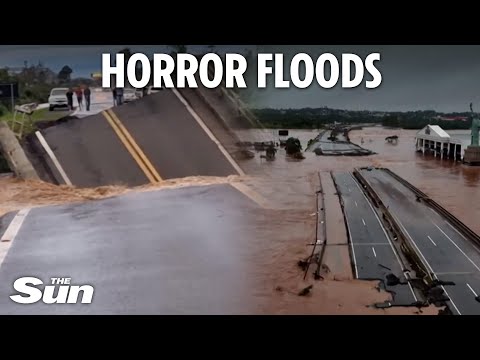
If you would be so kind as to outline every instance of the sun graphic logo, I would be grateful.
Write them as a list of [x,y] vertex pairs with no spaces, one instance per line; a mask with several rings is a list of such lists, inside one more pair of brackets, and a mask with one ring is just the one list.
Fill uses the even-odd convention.
[[39,302],[41,300],[46,304],[74,304],[79,302],[80,294],[82,295],[81,298],[80,303],[85,304],[89,304],[92,302],[94,291],[94,287],[90,285],[71,285],[71,278],[63,277],[52,277],[50,285],[45,285],[41,279],[34,277],[21,277],[14,281],[13,287],[18,293],[10,296],[10,299],[15,302],[21,304],[31,304]]

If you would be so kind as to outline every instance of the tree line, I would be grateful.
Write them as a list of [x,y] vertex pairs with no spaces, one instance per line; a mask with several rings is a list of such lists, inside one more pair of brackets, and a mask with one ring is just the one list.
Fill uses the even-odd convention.
[[[266,108],[262,109],[251,109],[256,116],[262,126],[266,128],[285,128],[308,129],[320,129],[335,122],[349,124],[358,124],[367,123],[380,124],[386,127],[392,127],[408,129],[421,129],[427,125],[440,125],[444,130],[463,129],[470,129],[471,125],[471,120],[468,113],[458,113],[448,114],[438,113],[434,111],[422,111],[381,113],[365,111],[353,111],[323,108],[283,109],[277,109]],[[467,121],[459,120],[450,121],[448,120],[443,120],[438,116],[463,116],[467,118]]]

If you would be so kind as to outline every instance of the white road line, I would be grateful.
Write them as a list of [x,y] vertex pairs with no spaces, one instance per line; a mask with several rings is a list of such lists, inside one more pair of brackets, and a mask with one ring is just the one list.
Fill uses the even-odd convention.
[[[403,224],[393,212],[391,212],[391,214],[397,222],[403,229],[415,247],[423,260],[425,264],[430,270],[433,275],[437,280],[438,278],[437,274],[433,271],[433,270],[431,266],[426,259],[411,236]],[[453,306],[459,315],[462,315],[455,303],[448,293],[443,285],[441,287],[444,292],[446,295],[450,300],[450,302]],[[413,293],[413,288],[412,291]]]
[[35,133],[39,141],[51,159],[55,166],[59,172],[63,180],[67,185],[72,186],[72,183],[68,177],[60,163],[50,147],[43,136],[40,132],[41,131],[36,131]]
[[358,207],[358,205],[356,201],[355,202],[355,206]]
[[178,91],[174,88],[172,88],[173,93],[177,96],[178,99],[182,102],[189,112],[194,118],[201,127],[210,138],[217,146],[230,163],[235,169],[239,175],[245,175],[244,171],[241,168],[226,150],[223,146],[214,135],[195,111],[191,107],[188,103]]
[[370,207],[376,218],[382,229],[387,240],[391,247],[400,266],[402,266],[402,263],[396,252],[392,242],[388,235],[386,230],[383,225],[381,221],[370,202],[368,200],[359,185],[356,181],[352,174],[350,174],[353,180],[361,193]]
[[228,184],[240,192],[258,205],[263,208],[269,208],[270,206],[268,200],[266,199],[260,194],[247,185],[246,185],[242,183],[235,182],[231,182],[233,183]]
[[450,299],[450,303],[454,306],[455,310],[457,311],[459,315],[462,315],[458,308],[457,307],[453,300],[448,293],[443,285],[441,287],[445,293],[448,298]]
[[[415,247],[425,263],[426,266],[428,267],[435,278],[438,279],[438,277],[436,273],[435,273],[430,265],[426,259],[409,233],[404,226],[396,216],[392,213],[391,213],[393,217],[395,217],[398,223],[403,229]],[[461,315],[461,313],[453,300],[448,293],[443,285],[441,287],[442,289],[450,300],[450,302],[453,306],[459,315]]]
[[460,236],[471,246],[477,251],[480,252],[480,248],[475,244],[470,241],[458,230],[451,224],[446,220],[445,219],[445,223]]
[[424,263],[430,271],[436,278],[436,276],[435,272],[426,259],[423,254],[420,250],[418,246],[413,239],[408,231],[403,224],[393,212],[391,212],[392,217],[396,218],[395,219],[409,238],[417,250],[418,253],[422,258],[424,262]]
[[18,232],[30,210],[31,209],[23,209],[17,212],[17,213],[10,223],[0,240],[0,268],[7,254],[10,247],[18,233]]
[[363,225],[366,226],[365,220],[362,218]]
[[[389,236],[388,235],[386,230],[377,214],[361,188],[357,182],[352,174],[350,174],[354,182],[363,196],[365,200],[368,204],[375,216],[382,229],[387,240],[399,264],[403,271],[403,266],[401,261]],[[416,302],[418,299],[415,294],[414,290],[409,281],[408,280],[409,287]]]
[[372,252],[373,250],[374,257],[377,257],[374,247],[372,247]]
[[471,246],[475,248],[476,250],[480,252],[480,248],[475,244],[473,243],[469,240],[458,230],[451,224],[446,220],[445,219],[445,223],[460,236]]
[[391,245],[387,242],[383,242],[385,243],[359,243],[355,245],[357,246],[387,246]]
[[429,207],[427,208],[430,209],[434,214],[439,215],[437,213],[433,208]]
[[437,245],[430,236],[427,235],[428,239],[432,242],[434,246],[438,246]]
[[466,275],[470,275],[473,273],[471,272],[437,272],[437,275]]
[[465,240],[468,241],[463,234],[462,234],[452,225],[447,221],[445,219],[445,223],[456,232]]
[[470,258],[446,233],[435,223],[433,224],[441,231],[443,235],[448,238],[460,252],[474,265],[476,269],[480,271],[480,267],[472,260]]
[[346,210],[345,210],[344,214],[347,227],[350,241],[352,251],[354,267],[355,271],[355,276],[357,279],[359,278],[358,273],[358,269],[357,265],[355,252],[354,247],[353,239],[351,234],[351,230],[349,224],[348,218]]
[[474,295],[476,297],[478,297],[477,293],[476,293],[472,287],[467,283],[466,285],[467,285],[470,290]]

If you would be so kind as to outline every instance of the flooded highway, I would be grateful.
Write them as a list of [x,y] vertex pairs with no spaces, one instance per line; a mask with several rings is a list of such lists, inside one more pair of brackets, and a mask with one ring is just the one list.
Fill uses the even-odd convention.
[[[360,130],[353,130],[350,134],[351,141],[377,154],[363,157],[339,156],[318,156],[313,153],[305,152],[305,159],[300,161],[288,159],[279,155],[274,162],[266,162],[262,159],[256,159],[255,163],[249,165],[252,172],[265,172],[267,177],[274,182],[279,181],[288,183],[287,178],[291,179],[290,183],[295,181],[296,177],[318,171],[348,171],[359,166],[376,166],[389,168],[434,199],[478,234],[480,234],[480,224],[477,219],[480,212],[480,167],[472,167],[447,159],[434,158],[433,155],[419,153],[415,152],[415,130],[390,129],[379,127],[370,127]],[[318,130],[290,130],[290,136],[296,137],[300,139],[305,150],[308,140],[315,138],[318,134]],[[245,138],[270,139],[275,136],[272,130],[248,130],[241,135]],[[398,143],[387,143],[384,138],[395,135],[399,136]],[[285,204],[290,203],[285,193],[280,201]]]

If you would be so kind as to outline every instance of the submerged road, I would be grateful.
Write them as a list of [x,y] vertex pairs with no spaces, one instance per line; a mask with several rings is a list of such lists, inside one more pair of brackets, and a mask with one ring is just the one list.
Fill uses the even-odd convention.
[[355,144],[349,142],[342,132],[336,134],[337,140],[333,141],[328,138],[332,135],[332,130],[325,130],[319,134],[318,138],[308,147],[307,151],[315,151],[318,149],[320,149],[324,155],[336,155],[347,154],[370,155],[371,151],[363,148]]
[[[250,214],[257,205],[230,185],[213,185],[133,193],[103,200],[84,203],[34,208],[0,219],[0,236],[4,241],[0,242],[0,314],[232,314],[253,313],[248,274],[248,260],[253,256],[244,245],[244,239],[253,237]],[[16,293],[13,287],[14,280],[24,276],[37,277],[47,285],[52,277],[69,277],[72,285],[90,285],[95,289],[92,304],[46,304],[42,301],[32,304],[17,304],[9,298]]]
[[453,313],[463,315],[480,314],[480,302],[478,296],[480,292],[480,251],[471,242],[466,239],[444,218],[431,208],[421,202],[417,202],[415,194],[405,186],[382,170],[374,169],[370,171],[361,169],[361,174],[368,181],[395,218],[418,252],[425,265],[436,278],[442,281],[451,281],[456,284],[442,286],[450,300],[448,303]]
[[[334,178],[343,202],[345,215],[350,235],[351,247],[356,275],[357,279],[372,280],[381,280],[385,286],[385,289],[393,294],[393,305],[410,305],[418,300],[403,271],[403,266],[380,220],[356,181],[350,173],[335,173]],[[393,274],[401,280],[402,284],[391,286],[387,285],[387,274]]]
[[[167,89],[124,105],[112,108],[94,115],[61,123],[43,130],[31,138],[32,146],[42,159],[42,164],[48,171],[38,169],[40,174],[49,173],[55,182],[83,187],[91,187],[114,184],[132,186],[189,176],[223,176],[243,174],[241,168],[190,105],[175,89],[171,90]],[[52,179],[43,178],[48,181]]]

